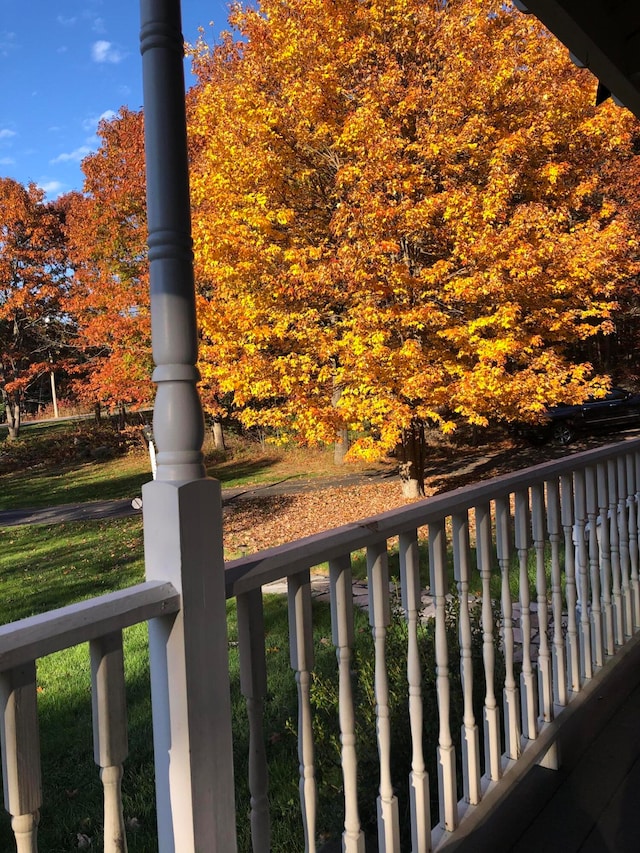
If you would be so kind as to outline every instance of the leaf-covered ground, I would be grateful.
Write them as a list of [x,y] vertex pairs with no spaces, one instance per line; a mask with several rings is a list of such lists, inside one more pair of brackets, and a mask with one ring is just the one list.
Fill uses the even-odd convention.
[[[224,536],[226,559],[231,559],[356,521],[405,505],[409,502],[402,497],[399,478],[386,476],[372,483],[311,489],[303,492],[245,498],[225,507]],[[477,448],[458,448],[450,447],[432,448],[426,469],[426,492],[427,496],[482,480],[596,446],[610,440],[620,440],[626,434],[618,434],[607,437],[584,437],[570,448],[548,445],[537,447],[505,439]]]
[[319,489],[303,493],[271,496],[244,500],[225,508],[225,552],[228,559],[247,554],[359,520],[406,504],[407,500],[402,497],[399,479],[363,485]]

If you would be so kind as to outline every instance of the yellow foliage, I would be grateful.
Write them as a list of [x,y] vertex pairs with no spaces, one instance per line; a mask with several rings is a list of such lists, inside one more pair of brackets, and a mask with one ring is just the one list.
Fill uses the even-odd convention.
[[571,344],[612,328],[616,299],[637,273],[637,245],[630,220],[602,163],[612,156],[629,160],[634,122],[623,111],[595,110],[591,76],[577,70],[539,24],[499,0],[463,0],[439,5],[419,1],[263,0],[258,10],[235,7],[231,20],[238,33],[211,49],[202,41],[192,51],[197,84],[189,101],[194,241],[202,323],[202,372],[210,383],[231,394],[245,423],[271,425],[311,442],[328,441],[344,424],[365,434],[350,451],[370,459],[396,445],[400,434],[418,420],[450,432],[459,418],[481,426],[493,419],[534,419],[546,404],[576,398],[605,385],[589,363],[571,361]]

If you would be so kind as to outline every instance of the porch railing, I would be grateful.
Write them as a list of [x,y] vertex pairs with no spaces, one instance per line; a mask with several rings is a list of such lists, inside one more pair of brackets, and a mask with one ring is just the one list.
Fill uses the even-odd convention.
[[[316,782],[312,690],[316,651],[313,628],[311,568],[328,563],[332,634],[335,653],[342,785],[342,850],[361,853],[365,848],[357,767],[362,743],[356,738],[354,601],[352,593],[352,561],[357,552],[366,552],[369,622],[374,660],[375,728],[369,733],[377,748],[377,840],[380,851],[400,851],[402,837],[410,835],[412,853],[445,848],[461,824],[477,813],[533,761],[553,761],[553,745],[567,709],[589,690],[589,685],[634,635],[640,622],[639,553],[640,439],[578,454],[470,486],[226,564],[226,596],[237,600],[240,689],[247,703],[251,841],[255,853],[272,850],[267,749],[263,721],[269,686],[265,644],[263,591],[269,582],[287,579],[291,674],[296,685],[300,817],[306,851],[317,850],[318,786]],[[34,853],[41,796],[35,662],[42,655],[89,640],[91,648],[95,755],[105,790],[105,852],[126,850],[119,783],[127,749],[121,631],[125,626],[178,613],[181,598],[170,583],[151,582],[0,628],[1,731],[5,806],[11,814],[18,852]],[[397,549],[402,616],[406,623],[406,696],[412,753],[402,779],[391,771],[396,732],[391,727],[387,643],[393,610],[388,556]],[[425,695],[426,673],[418,647],[426,597],[433,620],[435,709]],[[425,735],[427,715],[437,715],[437,736],[432,743]],[[455,651],[451,644],[451,593],[457,598]],[[463,708],[460,731],[451,729],[451,703]],[[402,785],[410,804],[406,821],[399,813],[398,799]],[[420,552],[428,554],[428,584],[420,580]],[[452,695],[453,674],[460,672],[460,696]],[[437,772],[430,777],[426,768],[435,753]],[[195,840],[196,849],[209,849],[206,839]],[[473,699],[482,685],[481,710]],[[160,849],[174,849],[165,838]]]
[[[398,785],[403,784],[410,800],[412,853],[444,848],[463,820],[467,820],[499,786],[506,786],[534,761],[556,761],[553,748],[564,710],[582,696],[593,678],[637,631],[640,620],[638,537],[640,482],[640,442],[633,441],[574,455],[457,490],[353,524],[231,562],[226,571],[226,597],[237,597],[241,677],[251,731],[250,764],[252,844],[255,852],[271,850],[267,759],[260,717],[268,687],[264,648],[262,589],[272,581],[287,578],[291,666],[298,686],[298,741],[301,811],[306,851],[316,851],[317,790],[314,779],[313,715],[310,691],[314,662],[310,569],[328,562],[333,643],[337,657],[344,824],[341,848],[348,853],[364,852],[365,838],[360,824],[354,701],[352,692],[354,635],[351,561],[356,551],[366,550],[369,616],[375,660],[375,700],[378,761],[377,842],[380,851],[399,851],[402,826],[398,810]],[[413,755],[402,782],[391,774],[394,734],[389,725],[389,693],[385,641],[391,614],[389,551],[398,548],[402,610],[407,624],[406,680]],[[425,706],[418,634],[423,605],[419,561],[420,543],[428,549],[429,575],[428,593],[435,622],[435,676],[437,709]],[[447,601],[452,592],[460,599],[457,620],[459,647],[455,658],[447,644]],[[480,609],[481,660],[472,654],[473,602]],[[426,714],[437,714],[437,742],[428,743],[424,735]],[[461,731],[452,731],[450,720],[452,700],[463,709]],[[425,755],[429,749],[437,754],[437,778],[427,777]],[[485,685],[481,712],[475,711],[473,698],[475,682]],[[452,697],[450,675],[459,667],[462,696]],[[435,800],[438,814],[430,814]]]

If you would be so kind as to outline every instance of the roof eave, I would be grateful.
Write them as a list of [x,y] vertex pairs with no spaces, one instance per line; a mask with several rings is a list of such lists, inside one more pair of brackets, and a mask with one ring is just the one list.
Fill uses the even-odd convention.
[[638,30],[638,13],[629,9],[636,4],[606,2],[606,0],[524,0],[523,5],[533,14],[565,45],[576,60],[591,71],[594,75],[612,94],[617,102],[622,104],[640,118],[640,34]]

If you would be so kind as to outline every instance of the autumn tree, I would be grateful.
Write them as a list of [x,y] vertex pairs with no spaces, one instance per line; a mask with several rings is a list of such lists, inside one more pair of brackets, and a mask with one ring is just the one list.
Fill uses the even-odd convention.
[[[640,384],[640,367],[637,362],[637,353],[640,346],[640,281],[638,277],[630,277],[624,286],[617,289],[614,316],[614,330],[612,334],[592,337],[582,343],[580,349],[586,358],[599,366],[604,371],[613,374],[614,381],[636,389]],[[640,126],[637,122],[631,140],[631,149],[636,156],[612,157],[601,164],[602,179],[606,185],[609,197],[614,200],[617,210],[623,211],[627,219],[634,222],[636,235],[640,229],[638,214],[640,210],[640,134]],[[635,239],[629,247],[636,253]]]
[[588,360],[575,358],[575,343],[612,330],[617,296],[634,277],[637,248],[630,223],[637,212],[620,204],[610,189],[602,163],[631,161],[635,120],[609,102],[595,109],[593,77],[571,65],[565,51],[535,20],[496,0],[452,0],[443,5],[407,0],[354,3],[347,0],[264,0],[258,9],[235,9],[229,21],[238,30],[212,49],[200,42],[193,63],[199,82],[190,104],[195,245],[203,329],[208,347],[206,373],[235,399],[246,424],[265,424],[308,441],[328,441],[343,423],[360,435],[350,452],[371,458],[404,443],[407,478],[420,488],[424,431],[434,426],[450,432],[459,423],[535,420],[549,403],[577,400],[607,383]]
[[138,404],[152,397],[149,284],[146,243],[147,233],[143,127],[143,114],[123,108],[115,118],[101,122],[98,131],[101,142],[99,149],[84,160],[82,166],[85,177],[83,192],[70,194],[63,199],[66,210],[66,232],[73,275],[70,305],[78,321],[78,344],[85,356],[85,363],[79,371],[75,385],[78,394],[85,400],[109,405]]
[[63,212],[53,203],[45,203],[43,191],[32,183],[26,187],[10,178],[0,179],[0,386],[10,437],[15,438],[19,434],[23,401],[28,388],[41,376],[50,372],[52,353],[57,352],[61,359],[57,366],[62,368],[65,355],[64,350],[74,332],[74,324],[65,306],[68,289],[67,265],[63,232]]

